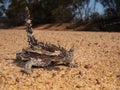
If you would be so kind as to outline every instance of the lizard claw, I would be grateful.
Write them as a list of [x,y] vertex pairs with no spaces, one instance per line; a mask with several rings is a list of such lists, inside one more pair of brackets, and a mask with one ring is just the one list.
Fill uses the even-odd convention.
[[68,66],[71,68],[77,68],[78,66],[74,64],[69,64]]
[[24,69],[20,71],[24,73],[26,73],[24,74],[30,75],[33,71],[30,69]]

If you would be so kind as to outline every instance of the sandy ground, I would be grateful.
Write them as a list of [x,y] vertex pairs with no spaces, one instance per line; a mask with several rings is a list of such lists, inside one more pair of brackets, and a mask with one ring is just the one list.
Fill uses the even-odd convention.
[[34,30],[35,35],[38,40],[39,38],[39,41],[50,42],[56,44],[57,42],[68,50],[73,44],[75,46],[75,50],[73,62],[77,64],[79,68],[70,68],[63,65],[54,66],[50,66],[46,68],[33,68],[33,73],[30,75],[23,74],[19,71],[23,68],[22,67],[19,63],[14,63],[15,59],[15,55],[17,51],[23,48],[27,47],[27,42],[26,34],[25,30],[19,29],[21,30],[15,29],[10,29],[6,30],[0,30],[0,90],[120,90],[120,33],[95,32],[86,32],[64,31],[58,31],[38,30]]

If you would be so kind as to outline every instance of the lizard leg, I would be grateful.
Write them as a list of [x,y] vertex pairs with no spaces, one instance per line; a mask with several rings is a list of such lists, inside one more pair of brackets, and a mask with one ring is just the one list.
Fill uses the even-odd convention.
[[28,60],[30,61],[27,61],[24,67],[23,72],[24,72],[28,74],[32,73],[31,69],[33,65],[34,64],[32,60]]
[[71,68],[77,68],[78,66],[77,65],[72,63],[72,60],[65,60],[66,65]]

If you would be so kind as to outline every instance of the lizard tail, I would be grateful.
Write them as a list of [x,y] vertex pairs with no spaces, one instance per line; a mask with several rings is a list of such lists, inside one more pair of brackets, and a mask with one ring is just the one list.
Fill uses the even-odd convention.
[[28,7],[26,7],[26,21],[25,19],[26,23],[26,29],[28,41],[29,46],[31,47],[37,45],[37,41],[34,36],[32,29],[32,26],[31,21],[33,20],[30,19],[30,15]]

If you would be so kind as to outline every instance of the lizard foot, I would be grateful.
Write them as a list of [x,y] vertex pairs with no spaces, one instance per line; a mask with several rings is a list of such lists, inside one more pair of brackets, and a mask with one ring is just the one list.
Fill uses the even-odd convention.
[[30,75],[33,71],[30,69],[22,69],[21,72],[26,73],[24,74]]
[[77,68],[78,66],[74,64],[69,63],[68,66],[68,67],[73,68]]

